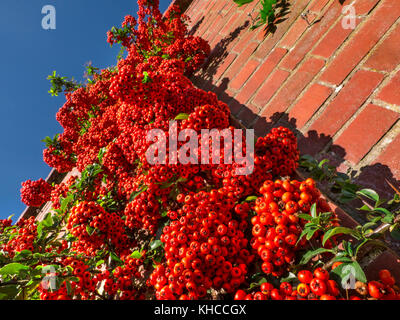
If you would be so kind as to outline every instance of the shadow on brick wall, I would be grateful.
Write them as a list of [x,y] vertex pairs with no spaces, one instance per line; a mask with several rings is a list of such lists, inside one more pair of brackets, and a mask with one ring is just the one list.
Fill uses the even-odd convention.
[[[229,78],[224,78],[218,86],[213,85],[210,80],[204,84],[205,79],[201,77],[195,76],[194,82],[203,82],[204,87],[210,88],[209,90],[217,94],[218,98],[229,105],[233,115],[245,128],[254,128],[256,136],[262,136],[269,132],[273,127],[282,126],[290,128],[297,135],[299,148],[301,154],[311,154],[318,160],[329,159],[329,163],[337,167],[345,167],[345,162],[346,150],[340,145],[334,144],[331,136],[313,130],[303,134],[297,127],[297,119],[289,117],[288,113],[275,113],[268,119],[257,114],[245,105],[240,103],[226,92],[229,82]],[[389,167],[380,163],[364,166],[357,172],[351,169],[347,170],[347,174],[352,177],[354,182],[366,188],[371,188],[377,191],[383,198],[390,199],[393,195],[393,190],[387,182],[387,181],[396,186],[400,186],[400,181],[395,178]],[[361,223],[365,222],[364,216],[356,210],[353,210],[352,215],[357,221]],[[351,208],[357,208],[362,206],[362,202],[355,201],[347,205]],[[242,115],[246,115],[246,118],[252,120],[250,122],[242,121]]]
[[275,20],[274,22],[269,24],[264,27],[265,35],[265,36],[269,33],[270,33],[274,34],[277,29],[277,25],[287,20],[287,17],[290,13],[290,9],[291,3],[286,0],[281,0],[281,1],[277,3],[275,7],[277,12],[276,13]]
[[195,35],[195,34],[203,22],[205,18],[204,15],[200,20],[196,22],[196,23],[190,30],[188,34],[191,36]]
[[[197,86],[203,88],[207,88],[204,86],[211,83],[215,74],[217,73],[217,69],[229,54],[228,49],[228,45],[234,41],[238,37],[240,33],[250,25],[250,20],[246,20],[242,25],[238,27],[233,31],[226,37],[222,39],[218,42],[208,58],[200,69],[196,73],[192,80]],[[195,81],[200,80],[197,82]]]

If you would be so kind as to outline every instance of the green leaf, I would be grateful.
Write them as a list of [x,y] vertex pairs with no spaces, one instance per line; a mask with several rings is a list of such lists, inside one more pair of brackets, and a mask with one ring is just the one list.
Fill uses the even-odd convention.
[[107,149],[108,148],[104,147],[100,149],[98,155],[98,160],[100,164],[102,163],[102,159],[103,159],[105,152],[106,154]]
[[255,0],[232,0],[240,7],[243,5],[253,2]]
[[172,186],[176,185],[176,181],[171,181],[173,182],[167,182],[163,183],[160,187],[160,189],[166,189],[171,187]]
[[333,261],[334,262],[338,262],[351,263],[353,260],[347,256],[338,256],[334,258]]
[[318,230],[318,226],[316,224],[312,223],[309,223],[305,225],[304,229],[300,235],[298,239],[297,243],[299,243],[301,239],[302,239],[305,235],[307,240],[310,240],[315,232]]
[[147,83],[151,81],[151,77],[150,79],[148,72],[144,71],[143,73],[144,77],[142,81],[142,83],[146,84]]
[[51,212],[50,214],[49,212],[44,219],[38,224],[37,229],[37,235],[39,239],[42,238],[43,233],[43,229],[48,228],[53,226],[54,223]]
[[96,265],[96,268],[105,263],[105,261],[104,260],[101,260],[97,261],[95,267]]
[[332,269],[331,274],[336,275],[343,283],[343,280],[348,280],[352,275],[355,279],[365,283],[367,280],[364,272],[358,262],[354,261],[353,261],[349,263],[344,263],[340,265],[333,270]]
[[394,215],[390,216],[384,216],[386,217],[382,218],[382,222],[390,224],[394,223],[393,222],[395,217],[394,216]]
[[315,203],[311,206],[310,210],[311,216],[314,218],[318,217],[317,216],[317,214],[316,203]]
[[308,241],[314,236],[314,235],[318,230],[318,228],[316,228],[311,230],[307,233],[306,238]]
[[185,120],[189,118],[189,114],[183,113],[181,113],[177,115],[174,120]]
[[110,252],[111,259],[117,262],[122,263],[124,262],[113,252]]
[[20,291],[17,286],[18,285],[7,285],[5,286],[1,286],[0,289],[0,300],[14,300],[17,296]]
[[361,207],[356,209],[359,209],[357,210],[367,211],[371,211],[371,209],[368,205],[364,205]]
[[131,258],[137,259],[141,259],[142,258],[142,254],[137,250],[135,251],[131,254]]
[[268,281],[267,280],[267,279],[263,277],[264,278],[262,278],[257,282],[255,282],[251,283],[249,288],[252,289],[256,287],[262,286],[260,285]]
[[142,193],[146,191],[147,191],[148,187],[147,184],[146,186],[142,186],[138,191],[134,192],[132,192],[132,193],[129,200],[130,202],[132,201],[138,196]]
[[338,234],[354,234],[354,230],[344,227],[337,227],[332,229],[331,229],[326,232],[323,239],[322,244],[324,246],[326,242],[327,241],[332,237]]
[[327,159],[325,159],[321,161],[318,165],[318,167],[322,169],[325,163],[329,162],[329,160]]
[[289,272],[288,276],[281,279],[280,281],[281,283],[284,282],[291,282],[297,280],[297,278],[296,274],[292,273],[294,272]]
[[298,217],[302,219],[307,221],[311,221],[313,219],[311,215],[310,217],[310,215],[301,213],[302,214],[298,214]]
[[4,276],[13,275],[20,275],[27,274],[31,268],[22,264],[18,263],[12,263],[5,266],[0,269],[0,275]]
[[51,227],[53,224],[54,223],[53,218],[51,213],[48,213],[45,217],[41,222],[43,225],[43,226],[47,227]]
[[365,232],[369,229],[370,229],[378,224],[375,222],[369,222],[365,224],[362,227],[363,232]]
[[16,253],[13,259],[13,260],[17,262],[25,259],[31,256],[32,256],[32,252],[29,250],[23,250],[21,251]]
[[88,225],[86,227],[86,232],[87,232],[89,236],[93,235],[94,231],[95,233],[95,228],[91,227]]
[[158,248],[163,245],[163,242],[160,240],[153,240],[155,241],[151,242],[150,246],[150,250],[152,251]]
[[318,248],[318,249],[306,252],[302,257],[302,258],[299,263],[300,264],[306,264],[314,257],[320,254],[328,252],[333,253],[333,250],[329,249],[322,248]]
[[70,193],[72,194],[70,194],[65,198],[61,201],[61,203],[60,208],[61,212],[65,212],[70,204],[73,200],[74,198],[74,194]]
[[249,196],[242,202],[250,202],[254,201],[259,197],[255,196]]
[[367,280],[366,276],[359,263],[355,261],[350,265],[353,267],[354,267],[355,273],[355,278],[362,282],[365,283],[367,282]]
[[348,256],[353,257],[353,246],[351,242],[343,240],[342,243],[342,245],[344,249]]
[[393,200],[392,198],[389,202],[388,200],[388,205],[392,205],[394,203],[399,203],[400,201],[400,195],[396,193],[393,198]]
[[363,189],[361,190],[356,192],[357,196],[358,195],[364,196],[376,202],[380,201],[379,200],[379,195],[374,190],[370,189]]
[[72,289],[71,284],[69,280],[66,280],[65,284],[66,282],[67,294],[70,295],[71,295],[72,291]]
[[393,223],[395,216],[393,213],[388,210],[384,208],[376,208],[372,211],[385,215],[384,216],[382,219],[383,222],[391,224],[392,223]]

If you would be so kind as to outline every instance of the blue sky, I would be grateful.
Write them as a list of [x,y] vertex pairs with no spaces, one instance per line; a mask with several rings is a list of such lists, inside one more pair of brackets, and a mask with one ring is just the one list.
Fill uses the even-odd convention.
[[[42,155],[44,144],[41,140],[47,136],[53,136],[62,130],[55,119],[55,114],[65,101],[65,96],[52,97],[47,93],[50,87],[47,77],[55,69],[61,76],[73,77],[79,81],[83,81],[84,65],[90,61],[97,67],[103,68],[115,64],[119,49],[110,47],[106,40],[106,33],[113,25],[120,26],[125,15],[130,14],[134,15],[137,10],[136,0],[118,0],[112,1],[90,0],[0,0],[0,37],[1,41],[0,60],[1,73],[0,80],[0,143],[0,165],[2,172],[0,187],[0,219],[15,213],[14,222],[25,207],[20,198],[21,182],[28,179],[35,180],[46,177],[51,169],[43,162]],[[41,12],[44,5],[53,5],[56,10],[56,30],[42,30],[41,21],[44,16]],[[161,12],[165,11],[171,0],[160,0]]]

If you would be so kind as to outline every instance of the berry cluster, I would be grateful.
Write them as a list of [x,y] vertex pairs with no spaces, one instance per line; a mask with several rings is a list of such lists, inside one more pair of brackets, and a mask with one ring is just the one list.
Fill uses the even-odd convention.
[[117,251],[121,253],[132,245],[129,240],[125,232],[123,221],[118,213],[107,213],[101,206],[94,202],[82,202],[72,208],[67,224],[67,228],[78,240],[74,245],[78,247],[80,252],[84,252],[89,255],[94,255],[98,249],[103,247],[110,242]]
[[[252,226],[252,235],[251,246],[258,254],[263,262],[262,265],[262,271],[266,274],[271,274],[275,276],[280,276],[286,269],[287,265],[294,262],[295,253],[298,248],[304,248],[307,242],[305,237],[298,239],[303,229],[305,222],[296,215],[300,212],[310,214],[311,204],[318,204],[316,208],[317,213],[331,211],[326,202],[320,197],[320,193],[315,186],[315,182],[311,179],[301,182],[294,180],[277,180],[273,181],[269,180],[265,181],[260,190],[262,197],[256,198],[254,210],[258,214],[251,219]],[[314,239],[319,236],[318,232],[315,232]]]
[[260,285],[259,290],[247,293],[243,290],[238,290],[235,295],[234,299],[237,300],[334,300],[338,299],[341,293],[338,285],[336,281],[330,279],[328,271],[321,268],[316,268],[313,273],[308,270],[302,270],[298,272],[296,282],[300,282],[297,286],[293,285],[289,282],[281,282],[277,288],[269,282],[265,282]]
[[148,282],[156,289],[156,299],[204,299],[210,288],[217,290],[224,289],[227,293],[232,293],[244,282],[247,271],[247,266],[254,258],[247,249],[248,243],[244,233],[247,227],[246,218],[248,214],[243,208],[236,209],[241,215],[236,214],[234,202],[225,198],[223,193],[212,191],[208,193],[203,191],[186,195],[180,194],[176,200],[183,205],[180,209],[168,212],[168,217],[172,220],[169,226],[164,227],[161,239],[165,245],[165,263],[156,267]]
[[[37,234],[37,225],[34,217],[30,217],[29,219],[21,219],[16,223],[17,228],[13,229],[10,236],[9,241],[3,244],[0,243],[0,250],[6,252],[10,257],[14,257],[15,254],[24,250],[29,250],[33,252],[35,248],[34,244]],[[6,222],[3,222],[3,226],[6,226],[10,220],[6,220]]]
[[36,207],[40,207],[42,205],[46,202],[50,200],[52,190],[52,186],[48,184],[45,180],[42,179],[35,181],[28,180],[22,183],[21,194],[21,201],[28,206]]

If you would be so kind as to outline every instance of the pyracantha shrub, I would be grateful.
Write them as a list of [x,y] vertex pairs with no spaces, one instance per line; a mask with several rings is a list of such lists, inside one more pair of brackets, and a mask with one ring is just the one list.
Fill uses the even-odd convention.
[[[27,206],[38,207],[51,200],[51,209],[37,221],[32,217],[12,226],[10,220],[0,220],[0,298],[27,298],[49,300],[86,299],[212,299],[221,296],[242,299],[276,299],[306,297],[307,290],[315,291],[316,297],[338,297],[334,283],[326,279],[297,289],[285,280],[278,288],[271,280],[278,281],[299,263],[299,253],[317,244],[328,259],[334,254],[331,248],[336,245],[336,235],[322,246],[323,230],[315,230],[310,237],[310,219],[319,220],[312,228],[329,228],[337,226],[336,218],[320,195],[313,180],[300,181],[289,178],[298,166],[299,155],[295,135],[287,128],[277,127],[265,136],[249,142],[255,146],[246,144],[247,137],[242,131],[231,147],[244,156],[249,151],[255,165],[247,175],[238,175],[237,170],[244,167],[241,161],[224,162],[227,152],[223,147],[215,163],[211,153],[203,159],[203,152],[210,141],[201,139],[202,130],[218,129],[234,137],[235,129],[231,124],[229,108],[214,93],[195,88],[188,76],[202,65],[211,49],[204,39],[188,35],[185,18],[174,5],[163,15],[159,12],[157,0],[139,0],[138,17],[126,16],[121,28],[114,28],[107,34],[110,45],[121,44],[123,49],[116,66],[102,70],[90,67],[88,83],[65,92],[66,101],[55,116],[64,133],[45,139],[44,161],[61,173],[77,169],[80,173],[53,187],[43,180],[24,182],[20,197]],[[146,138],[153,128],[164,134],[160,141],[169,147],[175,130],[192,129],[199,143],[192,156],[206,161],[184,163],[171,161],[169,152],[165,162],[149,162],[147,154],[154,142]],[[386,286],[392,283],[391,275],[384,274],[384,288],[374,282],[369,284],[372,297],[398,296]],[[262,284],[259,292],[253,282],[261,273],[271,284]],[[178,157],[187,156],[184,146],[188,141],[177,141]]]

